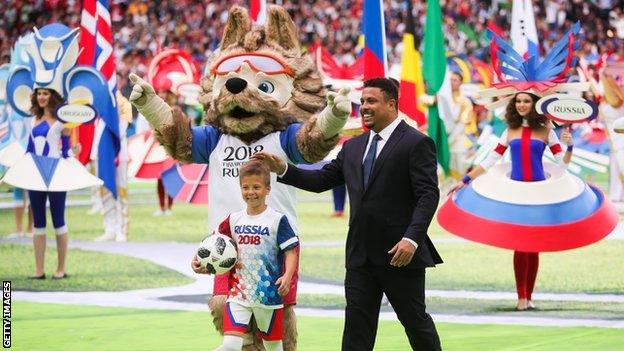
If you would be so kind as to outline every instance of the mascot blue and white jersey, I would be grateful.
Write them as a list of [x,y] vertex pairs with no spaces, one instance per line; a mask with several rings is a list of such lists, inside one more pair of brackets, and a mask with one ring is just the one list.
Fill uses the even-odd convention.
[[[222,134],[212,126],[193,127],[192,156],[195,163],[208,163],[210,177],[208,183],[208,204],[218,204],[209,208],[208,219],[209,232],[215,230],[222,219],[226,217],[232,210],[244,209],[246,205],[240,193],[239,167],[250,159],[250,156],[260,151],[265,151],[276,155],[285,160],[295,164],[308,163],[301,155],[297,147],[295,136],[302,124],[290,124],[285,131],[271,133],[248,145],[239,138],[231,135]],[[267,204],[286,215],[294,230],[297,231],[297,219],[295,206],[296,194],[296,188],[276,182],[276,175],[271,173],[271,191],[267,199]]]
[[282,274],[283,260],[283,253],[299,245],[299,241],[286,216],[269,207],[259,215],[248,215],[246,210],[233,213],[220,225],[219,230],[222,234],[229,235],[236,241],[239,259],[242,264],[242,269],[236,269],[236,273],[231,276],[235,279],[231,284],[228,301],[232,301],[250,307],[283,308],[282,298],[278,293],[278,287],[275,283]]

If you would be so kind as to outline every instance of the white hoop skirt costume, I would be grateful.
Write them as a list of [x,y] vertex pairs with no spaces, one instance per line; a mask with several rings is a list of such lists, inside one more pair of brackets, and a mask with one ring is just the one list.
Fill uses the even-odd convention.
[[87,171],[78,160],[73,157],[64,158],[61,154],[60,139],[63,124],[57,121],[50,126],[45,121],[32,128],[27,151],[14,159],[8,164],[9,168],[4,176],[0,181],[16,187],[28,190],[52,192],[61,192],[74,190],[97,185],[102,185],[102,181]]
[[601,240],[614,229],[618,221],[617,210],[598,188],[584,183],[581,179],[566,172],[556,164],[544,164],[545,172],[550,175],[544,180],[530,182],[511,180],[508,175],[511,170],[511,163],[497,165],[449,198],[440,209],[437,217],[441,226],[448,231],[469,240],[497,247],[525,252],[561,251],[585,246]]
[[65,158],[57,158],[44,156],[40,156],[30,153],[25,153],[24,156],[17,161],[10,167],[1,181],[16,187],[29,190],[55,192],[64,191],[70,191],[95,186],[103,185],[103,181],[89,173],[79,161],[73,157]]

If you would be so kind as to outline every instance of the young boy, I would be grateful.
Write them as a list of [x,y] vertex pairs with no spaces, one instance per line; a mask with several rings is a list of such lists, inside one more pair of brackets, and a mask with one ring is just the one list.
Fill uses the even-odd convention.
[[[229,292],[223,320],[224,339],[220,350],[241,350],[243,345],[243,335],[248,329],[251,316],[255,318],[266,351],[282,350],[283,329],[282,325],[283,311],[282,297],[289,292],[291,279],[297,268],[297,257],[294,248],[299,245],[298,238],[291,228],[286,216],[267,206],[265,200],[270,191],[270,172],[267,166],[258,161],[249,161],[240,166],[240,186],[243,199],[247,204],[246,209],[229,215],[219,226],[219,233],[233,237],[237,243],[239,262],[230,275]],[[207,273],[200,265],[196,255],[192,262],[194,272]]]

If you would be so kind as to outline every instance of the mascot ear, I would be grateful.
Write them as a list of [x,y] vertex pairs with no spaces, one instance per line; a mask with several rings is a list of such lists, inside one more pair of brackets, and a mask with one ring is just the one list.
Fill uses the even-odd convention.
[[67,100],[69,104],[76,103],[86,103],[94,107],[99,116],[103,116],[111,106],[115,106],[113,97],[112,98],[106,81],[100,72],[89,66],[78,66],[69,72],[65,81],[65,89],[67,92]]
[[251,29],[251,20],[246,9],[235,5],[230,11],[224,31],[223,37],[220,45],[222,50],[233,44],[238,44]]
[[285,9],[279,6],[270,6],[268,10],[268,22],[266,27],[267,41],[271,42],[287,50],[300,50],[299,41],[296,28],[294,23]]
[[20,115],[26,117],[30,117],[31,100],[32,88],[34,84],[32,78],[30,68],[21,65],[16,67],[10,75],[7,84],[7,99],[11,107]]

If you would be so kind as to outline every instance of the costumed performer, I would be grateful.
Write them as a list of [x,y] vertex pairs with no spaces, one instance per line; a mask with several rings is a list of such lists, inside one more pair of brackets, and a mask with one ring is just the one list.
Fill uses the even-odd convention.
[[[46,241],[46,201],[49,200],[52,220],[56,235],[58,263],[53,279],[61,279],[67,277],[65,270],[65,261],[68,244],[68,229],[64,217],[66,193],[68,191],[102,184],[101,180],[90,174],[72,155],[68,126],[74,126],[93,120],[96,115],[96,109],[103,109],[103,103],[110,103],[107,85],[101,74],[90,67],[76,65],[76,60],[79,52],[77,38],[77,29],[72,30],[61,24],[55,23],[44,26],[41,30],[34,28],[34,41],[25,48],[29,58],[29,66],[18,66],[11,73],[7,84],[8,100],[14,110],[24,116],[34,115],[35,119],[30,135],[26,153],[12,163],[1,181],[28,190],[35,223],[33,242],[34,246],[36,269],[32,279],[45,279],[44,260]],[[64,105],[66,99],[69,103]]]
[[[156,95],[152,87],[136,75],[129,76],[135,84],[130,100],[154,127],[156,137],[173,157],[179,161],[209,164],[208,206],[208,230],[213,231],[227,214],[243,209],[245,204],[239,196],[232,196],[240,190],[238,168],[256,152],[268,151],[293,164],[312,163],[322,160],[338,142],[340,132],[350,112],[351,104],[347,97],[348,89],[337,93],[327,93],[311,58],[303,54],[300,48],[296,26],[284,8],[272,5],[267,12],[267,25],[254,27],[246,9],[234,6],[230,11],[219,50],[207,61],[211,72],[201,80],[202,93],[199,100],[204,105],[206,125],[191,128],[191,121],[177,108],[172,108]],[[277,183],[276,176],[271,175],[271,191],[266,204],[286,215],[293,229],[297,232],[295,188]],[[298,277],[295,271],[288,294],[284,298],[284,350],[295,350],[297,336],[294,309]],[[223,313],[228,289],[228,273],[215,277],[213,296],[209,302],[216,328],[221,332]],[[252,334],[246,333],[246,349],[255,349],[251,343]]]
[[[568,145],[564,151],[549,121],[535,110],[538,96],[556,92],[568,92],[584,88],[582,84],[565,82],[565,73],[573,64],[574,36],[580,28],[578,22],[553,48],[542,62],[536,55],[525,60],[510,46],[494,33],[492,41],[492,61],[500,82],[480,94],[486,96],[500,96],[499,100],[487,106],[490,110],[506,104],[506,119],[508,126],[495,150],[478,166],[468,173],[454,189],[452,194],[440,209],[437,218],[442,227],[452,233],[470,240],[498,247],[514,250],[514,269],[518,299],[517,310],[533,309],[532,295],[539,265],[539,252],[565,250],[589,245],[605,237],[617,224],[618,218],[614,208],[598,188],[584,183],[581,179],[566,172],[565,168],[571,157],[573,148],[570,132],[563,133],[562,138]],[[554,155],[559,164],[543,163],[542,158],[547,146]],[[509,147],[512,162],[495,165]]]

